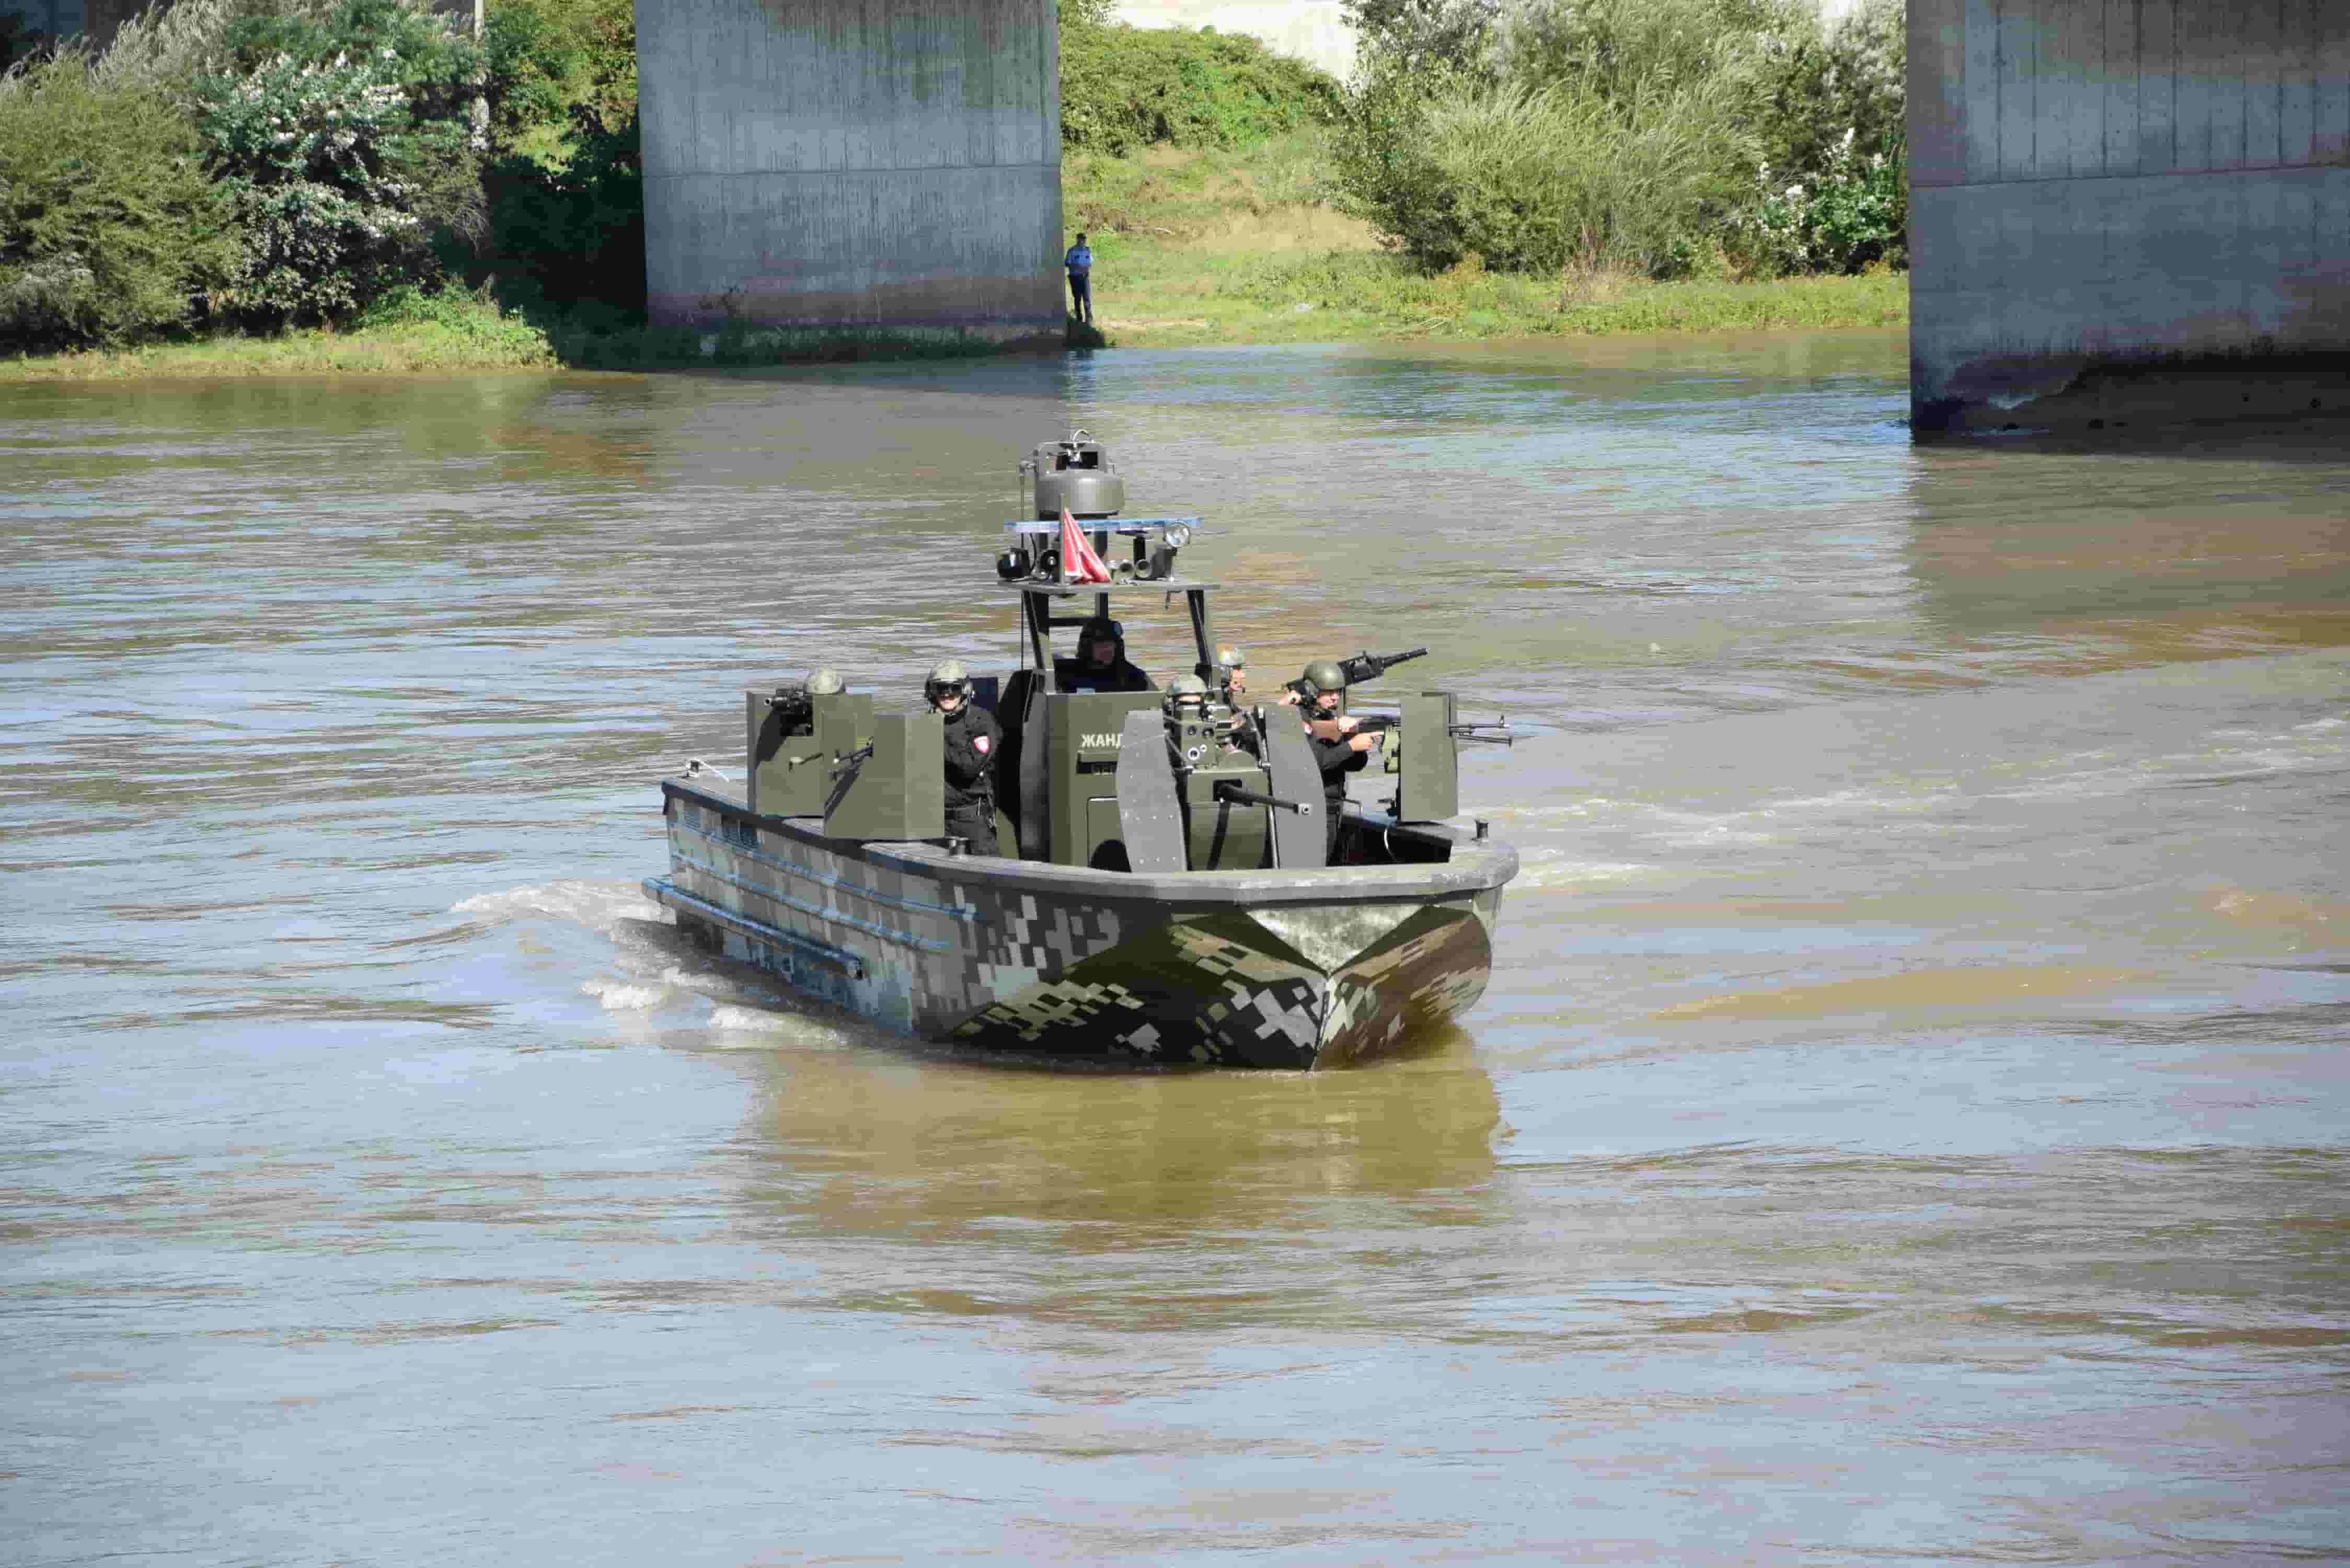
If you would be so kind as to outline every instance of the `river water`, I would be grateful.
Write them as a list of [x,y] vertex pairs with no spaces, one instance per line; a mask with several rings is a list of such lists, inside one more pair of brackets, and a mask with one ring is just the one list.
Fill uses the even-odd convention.
[[[5,389],[4,1045],[0,1045],[0,1562],[203,1564],[2262,1563],[2350,1557],[2350,464],[2338,430],[2091,451],[2037,441],[1913,449],[1899,339],[1878,335],[1467,349],[1285,348],[731,375]],[[1312,657],[1429,644],[1417,666],[1527,734],[1470,757],[1463,797],[1523,852],[1485,1002],[1405,1060],[1317,1075],[1043,1073],[916,1050],[697,971],[636,886],[665,867],[657,780],[695,755],[737,772],[742,689],[827,663],[909,696],[938,657],[1003,669],[1017,645],[989,566],[1024,449],[1076,425],[1112,443],[1136,513],[1203,515],[1187,566],[1231,587],[1218,620],[1266,683]]]

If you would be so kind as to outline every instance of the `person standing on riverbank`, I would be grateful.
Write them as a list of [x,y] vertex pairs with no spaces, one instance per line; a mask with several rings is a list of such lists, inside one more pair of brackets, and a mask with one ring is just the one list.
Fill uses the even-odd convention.
[[1087,234],[1080,232],[1076,235],[1076,243],[1065,253],[1064,265],[1067,272],[1071,301],[1071,318],[1091,325],[1093,321],[1093,308],[1090,292],[1090,274],[1093,259]]

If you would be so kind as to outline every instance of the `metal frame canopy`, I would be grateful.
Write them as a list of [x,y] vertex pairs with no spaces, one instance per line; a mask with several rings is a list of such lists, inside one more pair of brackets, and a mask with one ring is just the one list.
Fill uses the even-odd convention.
[[[1058,535],[1071,524],[1089,536],[1096,550],[1107,555],[1111,535],[1132,539],[1134,562],[1115,564],[1116,578],[1107,583],[1069,582],[1062,576],[1030,578],[1008,584],[1023,595],[1024,666],[1052,673],[1051,632],[1054,628],[1082,626],[1088,618],[1109,618],[1109,599],[1117,595],[1158,594],[1163,597],[1184,594],[1195,639],[1195,673],[1206,680],[1213,671],[1213,632],[1206,595],[1219,585],[1169,576],[1142,576],[1146,540],[1154,534],[1177,549],[1203,531],[1197,515],[1141,518],[1023,519],[1004,523],[1003,532],[1024,538]],[[1090,616],[1054,616],[1055,601],[1087,596],[1095,600]]]
[[[1212,677],[1214,636],[1207,596],[1221,585],[1173,578],[1104,584],[1061,584],[1049,581],[1008,584],[1021,595],[1024,666],[1050,674],[1053,669],[1050,631],[1055,628],[1076,628],[1094,618],[1110,618],[1109,606],[1112,597],[1159,595],[1162,599],[1183,594],[1195,642],[1196,661],[1193,672],[1204,680]],[[1090,597],[1094,602],[1089,615],[1058,616],[1052,613],[1061,600]]]
[[[1130,519],[1073,518],[1079,530],[1095,535],[1139,535],[1154,530],[1180,525],[1197,535],[1204,532],[1197,516]],[[1058,520],[1017,520],[1003,524],[1004,532],[1023,534],[1059,534],[1063,525]]]

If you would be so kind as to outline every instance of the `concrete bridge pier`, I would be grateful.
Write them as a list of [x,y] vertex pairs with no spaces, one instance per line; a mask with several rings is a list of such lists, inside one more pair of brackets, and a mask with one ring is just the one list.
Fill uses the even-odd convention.
[[1918,434],[2007,425],[2086,428],[2350,413],[2350,4],[2343,0],[1909,0],[1913,431]]
[[956,329],[1006,340],[1063,329],[1057,39],[1055,0],[637,0],[650,317],[662,325]]

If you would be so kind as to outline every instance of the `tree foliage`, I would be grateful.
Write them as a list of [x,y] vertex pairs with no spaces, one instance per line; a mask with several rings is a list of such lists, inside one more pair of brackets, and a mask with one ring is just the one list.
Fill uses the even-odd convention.
[[556,166],[517,153],[500,158],[487,171],[485,182],[491,213],[491,241],[473,264],[475,271],[496,276],[501,296],[517,306],[575,310],[589,305],[624,313],[641,312],[646,288],[644,210],[639,132],[633,115],[617,130],[602,129],[592,111],[578,110],[566,158]]
[[489,128],[492,146],[500,154],[520,153],[557,167],[569,156],[575,129],[606,134],[621,132],[637,120],[638,91],[633,0],[502,0],[487,13]]

